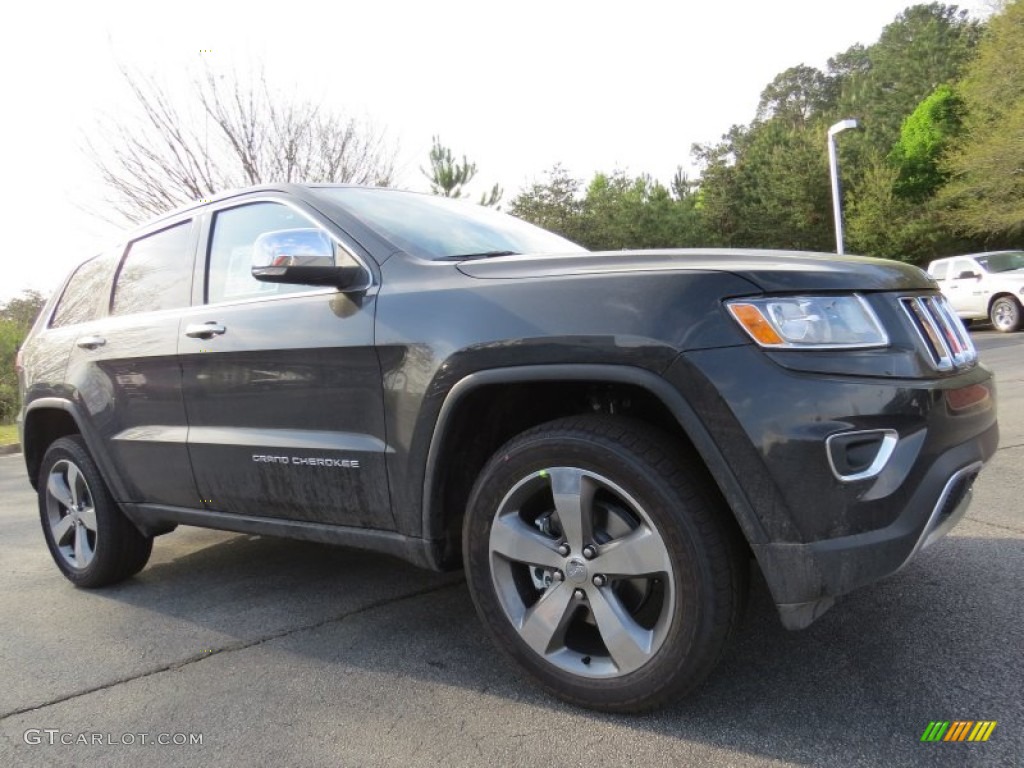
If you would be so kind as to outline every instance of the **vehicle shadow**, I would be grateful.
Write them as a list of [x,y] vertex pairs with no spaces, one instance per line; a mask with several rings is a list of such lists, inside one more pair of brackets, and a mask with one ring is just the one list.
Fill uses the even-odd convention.
[[[198,547],[187,542],[130,582],[102,593],[110,599],[174,616],[177,620],[213,629],[245,644],[263,636],[276,636],[286,653],[305,659],[326,677],[355,669],[452,687],[534,708],[544,717],[566,716],[623,727],[675,742],[691,742],[799,764],[916,765],[1019,764],[1024,752],[1021,676],[1022,640],[1019,596],[1024,590],[1024,555],[1018,539],[950,537],[923,554],[899,575],[850,595],[809,629],[791,633],[781,627],[762,579],[755,578],[745,623],[709,680],[691,697],[663,711],[643,716],[613,716],[571,709],[531,687],[493,649],[481,629],[460,574],[432,575],[390,558],[317,544],[202,532],[226,538]],[[920,735],[931,720],[998,720],[998,737],[984,745],[921,744]]]

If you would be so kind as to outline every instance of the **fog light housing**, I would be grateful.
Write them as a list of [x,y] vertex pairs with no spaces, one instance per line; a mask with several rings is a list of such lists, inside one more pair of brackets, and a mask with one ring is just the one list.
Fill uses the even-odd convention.
[[898,442],[898,433],[891,429],[878,429],[837,433],[826,438],[826,451],[830,467],[835,477],[842,482],[853,482],[873,478],[880,474],[890,459]]

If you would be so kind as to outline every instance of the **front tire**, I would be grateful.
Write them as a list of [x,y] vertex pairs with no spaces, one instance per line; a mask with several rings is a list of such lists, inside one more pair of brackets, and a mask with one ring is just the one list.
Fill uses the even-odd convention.
[[1001,296],[992,303],[990,310],[990,319],[996,330],[1003,332],[1014,332],[1021,329],[1024,318],[1024,313],[1018,300],[1012,296]]
[[106,586],[128,578],[144,568],[151,554],[152,538],[143,536],[122,513],[112,498],[81,437],[74,435],[58,439],[50,446],[43,458],[38,484],[38,493],[40,516],[46,543],[58,568],[75,585],[89,588]]
[[654,709],[689,692],[711,672],[739,621],[748,586],[749,563],[742,540],[728,510],[716,499],[705,476],[682,458],[682,446],[641,422],[588,415],[551,422],[516,437],[499,450],[479,476],[468,505],[463,540],[468,584],[479,614],[492,639],[546,691],[576,705],[610,712],[634,712]]

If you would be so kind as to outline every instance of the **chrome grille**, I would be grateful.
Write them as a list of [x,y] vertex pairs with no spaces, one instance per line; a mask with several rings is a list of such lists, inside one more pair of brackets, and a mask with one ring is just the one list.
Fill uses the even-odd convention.
[[944,296],[939,294],[900,298],[900,301],[911,320],[928,354],[931,363],[938,371],[950,371],[971,366],[977,361],[977,352],[970,337],[963,324]]

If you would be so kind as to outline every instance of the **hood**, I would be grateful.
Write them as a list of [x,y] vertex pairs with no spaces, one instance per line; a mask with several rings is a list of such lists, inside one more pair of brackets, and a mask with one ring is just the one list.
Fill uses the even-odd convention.
[[663,272],[694,271],[728,272],[752,282],[766,292],[837,291],[880,291],[936,289],[936,284],[922,269],[896,261],[833,254],[766,250],[673,249],[508,256],[464,261],[457,265],[459,270],[468,276],[480,279],[518,279],[644,271]]

